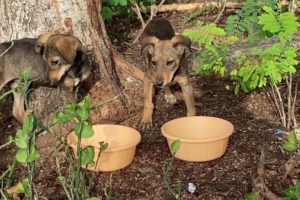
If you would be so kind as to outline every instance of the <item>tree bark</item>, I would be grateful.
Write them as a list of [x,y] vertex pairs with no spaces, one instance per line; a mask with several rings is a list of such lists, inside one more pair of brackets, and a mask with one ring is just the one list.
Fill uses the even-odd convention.
[[[53,0],[21,0],[17,1],[5,0],[0,0],[0,43],[11,40],[25,38],[35,38],[40,34],[45,32],[66,33],[76,36],[80,39],[93,59],[93,63],[99,68],[100,74],[97,78],[96,82],[90,91],[91,100],[95,102],[113,97],[121,91],[122,87],[120,81],[123,77],[117,76],[123,73],[127,73],[131,71],[128,66],[124,65],[125,69],[121,66],[116,68],[113,57],[111,45],[105,29],[105,26],[100,14],[101,4],[100,0],[90,0],[86,1],[76,0],[61,1]],[[97,112],[93,119],[98,120],[98,118],[111,118],[118,113],[116,110],[122,111],[128,103],[128,99],[123,96],[120,100],[113,102],[113,106],[107,106]],[[139,79],[143,76],[143,72],[138,69],[133,69],[136,73],[132,76]],[[122,58],[114,53],[117,63],[122,64]],[[119,69],[120,74],[115,70]]]

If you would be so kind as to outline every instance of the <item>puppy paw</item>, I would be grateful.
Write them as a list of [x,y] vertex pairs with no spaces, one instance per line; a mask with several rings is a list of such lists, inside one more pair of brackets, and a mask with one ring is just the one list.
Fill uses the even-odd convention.
[[170,104],[175,104],[177,101],[177,99],[175,95],[173,94],[165,94],[165,96],[164,97],[166,102]]
[[144,131],[146,130],[150,130],[153,126],[153,125],[151,121],[149,122],[145,122],[142,120],[139,125],[139,128]]

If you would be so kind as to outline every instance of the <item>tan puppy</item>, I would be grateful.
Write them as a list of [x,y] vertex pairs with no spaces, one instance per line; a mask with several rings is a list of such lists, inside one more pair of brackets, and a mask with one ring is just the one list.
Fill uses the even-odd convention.
[[153,85],[165,89],[165,98],[167,102],[173,104],[176,102],[176,98],[170,89],[169,86],[174,83],[178,83],[181,87],[186,105],[187,109],[187,116],[194,116],[196,112],[194,103],[193,88],[188,74],[187,59],[191,42],[189,38],[179,35],[175,35],[173,28],[168,20],[161,18],[156,18],[151,21],[146,29],[146,36],[142,42],[142,52],[148,69],[145,74],[143,82],[144,82],[144,107],[142,120],[140,125],[142,129],[149,129],[152,125],[153,104],[152,100],[153,92]]

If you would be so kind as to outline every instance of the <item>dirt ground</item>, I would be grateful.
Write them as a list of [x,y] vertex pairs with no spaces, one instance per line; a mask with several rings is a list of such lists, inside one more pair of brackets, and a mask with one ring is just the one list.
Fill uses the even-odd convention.
[[[233,92],[224,88],[232,82],[213,76],[198,76],[192,75],[192,81],[196,95],[196,104],[197,114],[224,118],[234,124],[234,133],[230,138],[227,150],[223,157],[213,161],[198,163],[175,160],[170,171],[170,178],[174,187],[179,181],[185,185],[184,199],[219,200],[238,200],[243,199],[243,195],[252,190],[252,180],[257,174],[257,166],[262,146],[266,151],[266,184],[274,193],[281,195],[282,190],[293,184],[292,180],[300,177],[284,178],[284,164],[291,156],[281,150],[282,141],[274,135],[276,129],[281,128],[278,122],[273,110],[270,106],[270,101],[261,91],[235,96]],[[161,134],[160,127],[169,120],[186,115],[185,104],[181,101],[174,105],[169,105],[164,102],[162,93],[157,91],[154,115],[154,128],[149,131],[140,131],[143,139],[137,148],[136,155],[132,164],[126,168],[110,173],[96,173],[88,172],[88,177],[95,177],[92,186],[92,195],[104,195],[104,189],[108,184],[111,176],[111,199],[122,200],[165,200],[174,199],[170,195],[163,182],[163,174],[162,167],[165,160],[171,157],[166,140]],[[57,167],[54,161],[54,149],[58,147],[52,144],[52,136],[48,134],[42,136],[39,152],[41,156],[37,164],[35,182],[36,189],[41,199],[67,199],[62,188],[57,181]],[[138,22],[133,22],[119,20],[119,24],[107,26],[108,34],[115,32],[111,36],[113,44],[127,57],[129,61],[137,63],[143,66],[139,50],[139,45],[129,48],[123,41],[130,42],[137,28]],[[14,135],[16,129],[19,125],[11,115],[12,96],[0,103],[0,144],[3,144],[9,135]],[[178,32],[187,27],[192,26],[193,22],[184,25],[180,23],[185,13],[172,12],[164,16],[172,21]],[[15,151],[13,146],[0,151],[0,173],[6,169],[9,160]],[[136,127],[143,111],[139,107],[134,114],[127,120],[121,123]],[[194,183],[197,188],[195,193],[188,192],[187,187],[188,183]],[[15,177],[16,181],[24,174],[22,165],[17,171]],[[61,169],[66,171],[67,161],[62,159]],[[115,37],[120,33],[125,33],[122,37]],[[204,16],[202,20],[211,20]]]

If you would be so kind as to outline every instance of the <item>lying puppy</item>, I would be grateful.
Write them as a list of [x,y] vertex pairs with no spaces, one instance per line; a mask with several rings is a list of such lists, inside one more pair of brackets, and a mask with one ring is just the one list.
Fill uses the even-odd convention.
[[[59,86],[70,92],[76,92],[78,91],[73,89],[78,86],[80,82],[86,79],[90,74],[90,68],[86,54],[82,50],[82,46],[80,41],[76,38],[71,36],[59,35],[58,34],[53,39],[39,46],[38,40],[34,39],[22,39],[13,41],[14,44],[10,47],[11,43],[6,43],[0,44],[0,54],[5,53],[0,59],[0,91],[6,84],[15,82],[19,78],[17,73],[28,69],[31,73],[31,81],[36,85],[50,85]],[[21,93],[14,93],[13,115],[18,121],[22,123],[25,117],[24,98]]]
[[145,32],[145,37],[142,42],[142,53],[147,66],[147,70],[144,77],[144,107],[143,114],[140,126],[143,130],[151,128],[152,124],[153,104],[152,100],[153,92],[153,85],[165,89],[165,100],[169,103],[173,104],[177,101],[169,86],[174,83],[178,83],[182,90],[187,109],[187,116],[192,116],[196,115],[196,111],[194,103],[193,88],[188,74],[187,59],[191,43],[190,39],[181,35],[176,35],[169,21],[162,18],[155,18],[147,25]]
[[[38,84],[47,84],[47,68],[42,56],[35,53],[34,48],[36,43],[36,39],[24,38],[26,39],[14,40],[15,41],[0,44],[0,54],[4,53],[2,57],[0,57],[0,92],[4,86],[9,83],[13,84],[10,86],[14,86],[19,77],[18,74],[25,70],[29,70],[31,74],[31,81]],[[14,93],[13,115],[19,122],[23,122],[25,112],[24,103],[25,100],[23,95],[18,92]]]

